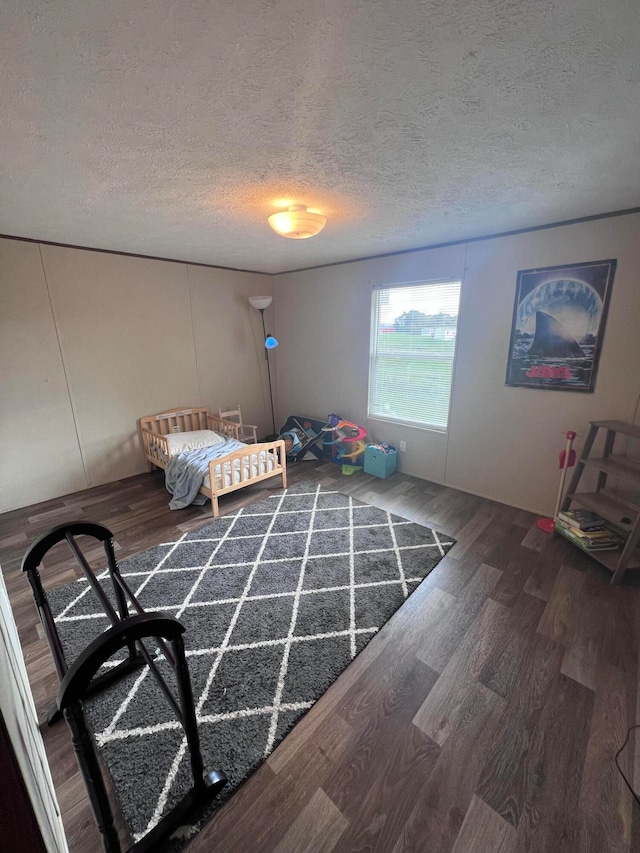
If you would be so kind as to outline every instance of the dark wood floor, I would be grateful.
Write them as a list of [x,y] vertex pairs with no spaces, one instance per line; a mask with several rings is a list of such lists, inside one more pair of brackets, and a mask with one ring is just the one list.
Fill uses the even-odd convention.
[[[609,573],[565,540],[540,533],[531,514],[403,475],[382,482],[363,473],[347,478],[332,464],[303,463],[290,470],[291,480],[317,480],[418,522],[431,524],[459,542],[264,764],[190,845],[190,852],[305,851],[425,851],[463,853],[598,853],[640,850],[640,813],[612,760],[630,725],[640,719],[639,662],[640,634],[640,574],[628,575],[621,587],[609,586]],[[0,516],[0,557],[20,633],[41,721],[57,689],[57,679],[19,563],[30,541],[49,527],[74,518],[99,521],[114,531],[119,556],[129,555],[207,520],[206,508],[171,513],[159,474],[139,476]],[[101,849],[64,724],[43,732],[72,853]],[[70,581],[76,569],[62,553],[50,560],[45,572],[49,585]],[[623,755],[625,769],[640,789],[640,741]],[[261,496],[263,490],[254,488],[222,501],[222,513]]]

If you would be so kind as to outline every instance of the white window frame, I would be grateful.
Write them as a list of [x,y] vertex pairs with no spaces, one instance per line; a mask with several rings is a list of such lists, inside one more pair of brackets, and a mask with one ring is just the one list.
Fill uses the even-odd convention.
[[[368,383],[367,394],[368,419],[388,423],[444,434],[448,432],[450,426],[456,361],[458,350],[458,336],[460,320],[460,308],[462,300],[462,279],[457,277],[447,277],[436,279],[423,279],[415,281],[397,282],[390,284],[377,284],[372,287],[371,300],[371,306]],[[376,309],[377,298],[376,292],[400,288],[426,286],[459,283],[460,287],[455,341],[452,362],[452,371],[447,412],[447,422],[445,426],[431,424],[372,412],[371,390],[377,356],[378,329],[377,318],[379,313]]]

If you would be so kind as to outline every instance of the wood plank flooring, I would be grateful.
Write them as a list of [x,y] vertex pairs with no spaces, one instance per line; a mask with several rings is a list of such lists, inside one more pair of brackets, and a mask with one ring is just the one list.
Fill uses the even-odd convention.
[[[433,851],[439,853],[621,853],[640,850],[640,811],[612,761],[630,725],[640,721],[640,574],[628,574],[622,587],[609,586],[610,574],[564,539],[540,533],[531,514],[400,474],[384,482],[363,473],[345,478],[334,465],[306,462],[290,468],[290,482],[311,478],[455,537],[459,542],[247,783],[190,844],[190,853],[207,851],[300,853]],[[161,474],[147,474],[0,515],[0,560],[16,617],[41,722],[57,690],[57,679],[20,562],[29,542],[55,524],[77,518],[102,522],[114,532],[118,557],[125,557],[208,520],[208,508],[169,512]],[[64,723],[43,732],[72,853],[102,849]],[[70,581],[78,572],[63,549],[52,555],[43,574],[50,586]],[[626,772],[640,790],[640,737],[622,757]],[[222,512],[230,511],[264,494],[257,486],[222,500]]]

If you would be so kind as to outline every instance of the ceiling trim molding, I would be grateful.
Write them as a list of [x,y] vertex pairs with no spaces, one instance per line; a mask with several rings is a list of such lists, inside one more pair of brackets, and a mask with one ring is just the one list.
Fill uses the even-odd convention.
[[395,251],[322,264],[306,267],[293,269],[271,274],[275,276],[335,266],[385,258],[471,243],[495,239],[577,224],[592,221],[617,217],[636,214],[640,214],[640,206],[626,209],[596,214],[540,225],[474,237],[427,245],[415,248]]
[[631,208],[596,214],[540,225],[474,237],[427,245],[414,248],[383,253],[275,272],[238,268],[181,259],[161,257],[94,247],[78,245],[5,234],[0,234],[0,239],[5,239],[108,254],[173,263],[259,275],[276,276],[397,256],[506,237],[513,236],[593,221],[630,215],[640,214],[640,206]]
[[154,256],[137,253],[59,242],[6,234],[0,234],[0,239],[6,239],[72,249],[118,255],[128,257],[175,263],[236,272],[249,273],[260,275],[276,275],[280,273],[272,273],[249,269],[237,268],[216,264],[210,264],[182,259]]

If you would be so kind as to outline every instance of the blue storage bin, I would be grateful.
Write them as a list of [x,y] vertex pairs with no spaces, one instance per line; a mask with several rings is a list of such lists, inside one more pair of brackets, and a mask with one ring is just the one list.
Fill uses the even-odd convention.
[[368,446],[365,451],[364,462],[364,471],[372,475],[385,479],[395,473],[397,466],[397,451],[391,448],[385,453],[378,449],[372,446]]

